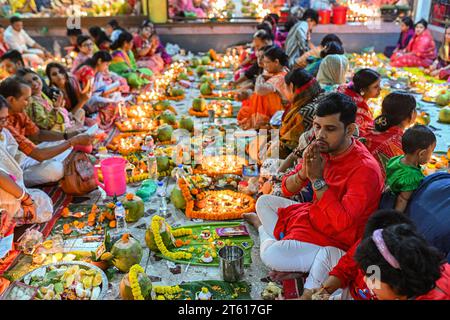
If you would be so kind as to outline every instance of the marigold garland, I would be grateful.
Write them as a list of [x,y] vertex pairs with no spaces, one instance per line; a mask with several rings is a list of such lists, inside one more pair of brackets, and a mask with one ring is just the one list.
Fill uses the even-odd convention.
[[[167,257],[174,260],[188,260],[192,258],[192,254],[185,252],[172,252],[168,250],[164,243],[160,234],[160,225],[165,222],[165,219],[159,216],[154,216],[151,223],[151,227],[156,245],[162,254]],[[189,234],[187,229],[181,229],[181,231],[175,234],[182,234],[184,233]],[[192,230],[189,231],[192,233]]]
[[178,285],[174,286],[154,286],[153,289],[155,293],[163,295],[167,294],[171,294],[171,295],[179,293],[183,291]]
[[144,300],[138,280],[138,275],[139,273],[143,273],[145,272],[143,268],[140,265],[136,264],[131,267],[128,275],[131,288],[134,300]]

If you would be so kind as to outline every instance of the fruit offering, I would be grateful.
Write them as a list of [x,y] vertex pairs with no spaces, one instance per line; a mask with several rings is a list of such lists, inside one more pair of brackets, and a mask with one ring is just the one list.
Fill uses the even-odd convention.
[[80,262],[75,263],[64,263],[55,265],[45,266],[37,269],[26,275],[23,280],[25,284],[38,289],[35,299],[40,300],[95,300],[99,299],[102,291],[107,288],[107,282],[106,277],[100,269]]

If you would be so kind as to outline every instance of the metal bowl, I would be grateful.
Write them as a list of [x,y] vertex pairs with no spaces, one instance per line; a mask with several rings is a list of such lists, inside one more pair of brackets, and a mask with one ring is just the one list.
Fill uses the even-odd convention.
[[35,269],[29,272],[22,277],[19,281],[25,283],[24,280],[25,282],[26,277],[36,272],[39,272],[39,270],[45,269],[45,270],[50,267],[57,267],[64,266],[77,265],[81,267],[85,267],[87,269],[93,269],[100,273],[102,278],[101,291],[97,300],[103,300],[106,295],[108,287],[108,280],[106,274],[101,269],[96,266],[86,262],[78,261],[70,261],[68,262],[59,262],[45,265]]

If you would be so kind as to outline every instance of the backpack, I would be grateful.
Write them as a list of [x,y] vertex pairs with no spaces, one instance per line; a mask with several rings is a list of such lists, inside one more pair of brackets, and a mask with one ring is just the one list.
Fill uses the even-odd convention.
[[64,164],[64,177],[60,182],[60,186],[66,194],[78,196],[86,194],[96,189],[97,185],[94,175],[94,167],[88,156],[84,153],[79,151],[72,151],[69,156],[65,159]]
[[413,194],[404,213],[413,221],[417,229],[431,245],[443,252],[447,257],[447,259],[450,263],[450,173],[439,172],[429,176],[424,179],[419,187]]

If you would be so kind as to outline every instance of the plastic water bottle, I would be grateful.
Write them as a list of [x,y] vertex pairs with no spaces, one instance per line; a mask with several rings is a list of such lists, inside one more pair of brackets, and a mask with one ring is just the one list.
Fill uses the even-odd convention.
[[121,202],[117,202],[116,205],[115,210],[116,228],[116,233],[120,234],[125,232],[127,228],[126,220],[125,219],[126,212]]
[[159,199],[159,204],[158,213],[161,217],[165,217],[167,214],[167,210],[166,195],[164,185],[165,184],[161,181],[159,181],[158,184],[157,195]]
[[154,147],[154,140],[152,136],[150,135],[148,135],[145,137],[144,144],[142,147],[142,150],[148,153],[148,152],[153,151]]
[[157,160],[155,155],[152,148],[151,150],[150,148],[147,159],[148,161],[148,169],[149,179],[152,180],[156,180],[158,179],[158,175]]
[[179,164],[176,169],[175,175],[177,182],[181,179],[185,180],[187,183],[186,178],[186,174],[185,172],[182,164]]

